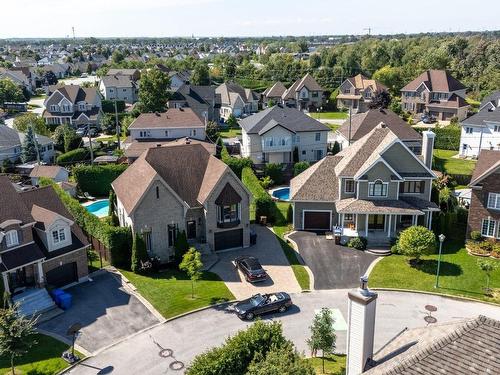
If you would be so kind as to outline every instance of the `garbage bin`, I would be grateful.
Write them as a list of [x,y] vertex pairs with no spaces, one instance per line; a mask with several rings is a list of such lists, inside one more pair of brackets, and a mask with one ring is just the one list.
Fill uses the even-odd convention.
[[52,296],[54,300],[57,305],[60,305],[60,296],[66,293],[63,290],[59,289],[54,289],[51,293]]
[[71,295],[67,293],[63,293],[63,294],[59,296],[60,302],[60,307],[64,310],[71,308],[72,304],[72,295]]
[[341,241],[341,236],[339,235],[335,235],[334,240],[335,240],[335,244],[338,245],[340,245]]

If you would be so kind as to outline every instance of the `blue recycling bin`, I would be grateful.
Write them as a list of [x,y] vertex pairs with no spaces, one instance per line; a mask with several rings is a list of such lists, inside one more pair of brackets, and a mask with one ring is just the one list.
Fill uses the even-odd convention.
[[60,303],[60,296],[66,293],[63,290],[59,289],[54,289],[51,293],[52,296],[55,302],[59,307]]
[[63,293],[63,294],[59,296],[60,303],[60,307],[64,310],[71,308],[72,304],[72,295],[71,295],[67,293]]

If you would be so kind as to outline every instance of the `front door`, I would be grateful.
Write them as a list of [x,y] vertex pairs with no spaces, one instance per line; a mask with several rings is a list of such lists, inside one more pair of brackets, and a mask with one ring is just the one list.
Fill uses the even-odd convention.
[[368,224],[368,229],[371,230],[384,230],[385,222],[385,215],[369,215]]
[[186,225],[187,231],[187,238],[190,239],[195,239],[196,237],[196,221],[192,220],[191,221],[187,221]]

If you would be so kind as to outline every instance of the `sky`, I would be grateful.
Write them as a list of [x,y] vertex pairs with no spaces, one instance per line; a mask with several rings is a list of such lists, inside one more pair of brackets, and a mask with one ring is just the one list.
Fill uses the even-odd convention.
[[422,32],[500,30],[500,0],[481,0],[477,1],[463,0],[346,0],[154,0],[15,0],[1,2],[0,38],[45,37],[70,37],[74,26],[76,37],[155,37],[198,36],[228,37],[235,36],[319,35],[366,34],[369,27],[372,34],[416,33]]

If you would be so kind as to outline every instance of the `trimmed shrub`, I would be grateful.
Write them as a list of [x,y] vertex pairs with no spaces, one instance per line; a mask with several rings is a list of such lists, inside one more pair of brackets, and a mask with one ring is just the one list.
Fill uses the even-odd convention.
[[62,165],[74,164],[83,162],[90,161],[90,150],[85,148],[78,148],[71,151],[62,154],[57,157],[56,162],[57,164]]
[[288,223],[292,223],[293,221],[293,208],[291,204],[290,203],[287,209],[287,221]]
[[436,249],[436,239],[434,233],[425,227],[421,226],[412,226],[401,232],[398,244],[399,249],[402,254],[415,259],[417,261],[424,255],[429,255],[434,253]]
[[281,164],[270,163],[265,165],[264,171],[265,175],[269,177],[278,185],[282,184],[283,180],[283,174]]
[[265,189],[267,189],[275,182],[268,176],[264,176],[266,177],[261,178],[260,182],[261,186]]
[[355,237],[351,239],[350,239],[347,245],[348,247],[353,248],[358,250],[362,250],[366,249],[367,244],[367,240],[365,238],[361,237]]
[[435,135],[436,133],[434,148],[437,149],[453,150],[458,151],[460,146],[460,142],[461,128],[459,125],[454,124],[444,127],[437,127],[434,129]]
[[266,216],[269,223],[274,221],[274,209],[275,205],[271,197],[261,185],[259,180],[255,175],[250,167],[245,167],[242,171],[242,181],[245,186],[249,189],[253,196],[253,200],[252,204],[255,205],[256,219],[257,219],[261,216]]
[[296,176],[308,169],[310,165],[310,163],[306,161],[301,161],[303,162],[298,162],[294,164],[294,176]]
[[101,196],[107,196],[111,188],[111,184],[120,174],[124,172],[128,165],[119,164],[117,165],[109,164],[111,165],[96,165],[92,166],[88,165],[79,165],[72,169],[76,181],[81,191],[87,192],[92,195]]
[[144,264],[149,261],[149,257],[146,250],[146,246],[144,241],[142,237],[139,233],[136,233],[134,237],[132,246],[131,263],[131,269],[134,273],[138,273],[144,271]]
[[479,241],[482,240],[482,236],[480,231],[471,231],[470,234],[470,238],[475,241]]
[[183,231],[177,233],[177,237],[174,245],[175,251],[175,259],[177,264],[180,264],[182,260],[184,255],[189,249],[189,245],[187,239],[186,233],[187,232]]

